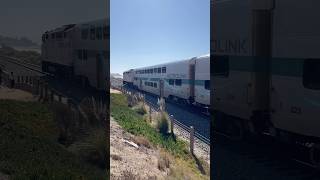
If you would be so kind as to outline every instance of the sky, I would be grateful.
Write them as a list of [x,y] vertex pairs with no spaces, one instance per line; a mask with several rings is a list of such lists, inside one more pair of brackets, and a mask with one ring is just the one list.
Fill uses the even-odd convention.
[[1,0],[0,11],[0,35],[15,37],[19,37],[24,36],[40,44],[42,33],[46,31],[66,24],[84,22],[104,18],[109,14],[106,10],[107,4],[107,0]]
[[208,54],[210,49],[210,0],[111,0],[110,9],[110,55],[111,61],[110,63],[111,73],[121,73],[129,69],[164,63],[193,57]]

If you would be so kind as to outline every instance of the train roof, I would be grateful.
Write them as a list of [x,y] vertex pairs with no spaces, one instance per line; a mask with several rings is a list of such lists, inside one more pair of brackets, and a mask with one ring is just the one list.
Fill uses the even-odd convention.
[[64,32],[68,31],[76,27],[85,25],[100,24],[101,24],[105,22],[106,24],[108,21],[108,19],[106,18],[100,18],[102,19],[93,20],[80,23],[74,24],[70,24],[64,25],[60,27],[56,28],[52,30],[47,31],[44,33],[49,33]]
[[139,70],[149,68],[159,67],[167,65],[170,65],[183,62],[187,62],[194,59],[202,59],[209,58],[210,56],[210,54],[206,54],[204,55],[203,55],[195,57],[185,59],[171,62],[159,64],[155,65],[149,66],[138,68],[132,69],[135,70]]

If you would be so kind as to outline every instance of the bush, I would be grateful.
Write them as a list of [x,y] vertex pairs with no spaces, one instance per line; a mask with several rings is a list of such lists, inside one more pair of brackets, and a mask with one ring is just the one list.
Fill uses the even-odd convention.
[[165,134],[167,134],[169,130],[169,122],[170,120],[167,113],[165,112],[161,112],[156,118],[157,122],[157,126],[156,126],[160,133]]
[[87,161],[103,169],[107,167],[107,159],[108,155],[107,148],[108,148],[107,141],[106,137],[107,138],[105,130],[103,128],[99,129],[94,129],[90,131],[90,136],[87,137],[79,143],[75,143],[69,148]]
[[139,114],[143,115],[147,113],[147,109],[146,108],[142,102],[139,102],[134,108],[135,111]]

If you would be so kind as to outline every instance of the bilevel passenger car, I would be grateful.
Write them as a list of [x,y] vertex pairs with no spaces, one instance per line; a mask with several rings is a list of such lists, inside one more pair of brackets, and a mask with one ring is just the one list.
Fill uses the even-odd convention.
[[69,24],[44,33],[42,37],[42,70],[49,73],[53,74],[57,77],[69,79],[73,80],[77,80],[85,85],[88,85],[99,90],[106,90],[107,83],[106,80],[109,73],[109,23],[108,19],[102,19],[89,22],[77,24]]
[[153,94],[159,96],[173,100],[207,107],[210,106],[210,55],[204,55],[206,56],[197,57],[185,60],[178,61],[169,63],[146,67],[142,68],[132,69],[123,73],[124,83],[131,84],[136,88]]
[[320,44],[319,38],[320,32],[320,23],[313,18],[320,15],[318,9],[320,2],[291,0],[270,0],[254,1],[244,0],[221,1],[217,0],[213,5],[213,16],[212,21],[213,25],[212,54],[214,54],[212,62],[214,91],[213,103],[214,129],[240,139],[245,132],[255,136],[268,135],[291,144],[299,144],[309,149],[310,162],[320,168]]

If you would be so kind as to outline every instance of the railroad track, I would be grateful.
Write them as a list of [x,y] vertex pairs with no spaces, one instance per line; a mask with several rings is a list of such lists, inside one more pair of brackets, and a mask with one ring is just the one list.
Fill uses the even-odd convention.
[[[188,133],[190,133],[190,127],[189,127],[182,123],[178,120],[176,119],[171,115],[169,115],[170,120],[174,123],[174,125],[179,127],[184,130]],[[202,142],[203,142],[208,145],[210,146],[210,139],[204,136],[197,132],[196,128],[195,130],[195,137]],[[154,111],[159,112],[160,112],[160,107],[157,105],[151,102],[147,101],[144,102],[149,105]]]
[[30,71],[36,72],[43,75],[49,76],[53,76],[52,74],[45,72],[44,73],[41,69],[41,66],[39,65],[34,64],[26,62],[23,60],[12,57],[1,55],[0,54],[0,58],[2,58],[2,60],[6,61],[19,66],[24,68]]

